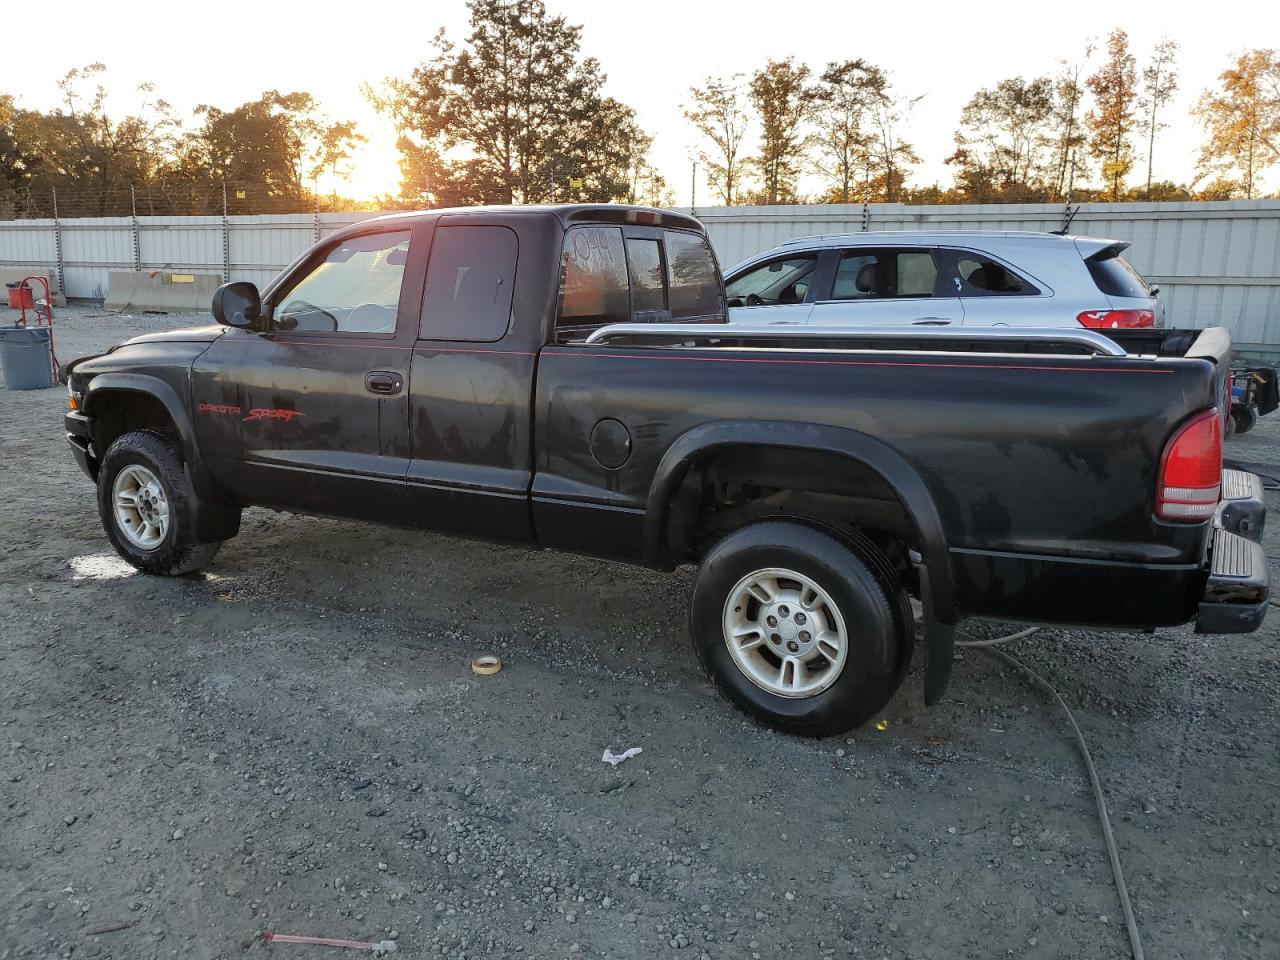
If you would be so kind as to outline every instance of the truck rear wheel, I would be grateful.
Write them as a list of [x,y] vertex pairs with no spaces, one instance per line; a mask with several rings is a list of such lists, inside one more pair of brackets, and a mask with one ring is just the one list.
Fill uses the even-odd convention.
[[199,570],[213,559],[222,543],[197,543],[194,535],[196,498],[175,443],[164,436],[150,431],[133,431],[119,436],[106,451],[98,477],[98,503],[101,520],[112,546],[129,564],[146,573],[173,576]]
[[884,584],[849,547],[822,531],[791,522],[769,521],[749,525],[725,537],[703,558],[691,605],[691,630],[695,649],[714,686],[735,706],[764,723],[785,732],[809,736],[830,736],[860,725],[880,712],[900,685],[909,637]]

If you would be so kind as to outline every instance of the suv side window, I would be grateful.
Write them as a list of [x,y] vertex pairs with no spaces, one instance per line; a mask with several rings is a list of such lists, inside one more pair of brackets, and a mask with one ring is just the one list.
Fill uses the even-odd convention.
[[1039,289],[1009,268],[981,254],[962,250],[956,254],[953,281],[959,296],[969,298],[996,296],[1028,296],[1040,294]]
[[273,327],[282,330],[392,334],[395,330],[401,287],[408,255],[411,232],[405,230],[348,237],[329,248],[320,262],[276,300],[272,316]]
[[737,277],[726,285],[726,293],[730,301],[729,306],[747,306],[800,303],[805,302],[809,294],[817,265],[817,255],[809,254],[781,258],[769,261],[756,267]]
[[934,296],[939,270],[929,249],[895,249],[867,249],[846,251],[842,256],[835,275],[831,299],[840,300],[890,298],[930,298]]
[[510,320],[518,247],[517,235],[507,227],[486,225],[444,225],[435,229],[428,265],[419,336],[423,339],[493,342],[505,336]]

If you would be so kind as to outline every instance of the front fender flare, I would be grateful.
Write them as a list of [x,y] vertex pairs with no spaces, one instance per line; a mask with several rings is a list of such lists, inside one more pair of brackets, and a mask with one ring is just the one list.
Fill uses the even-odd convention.
[[659,463],[647,500],[643,545],[645,561],[652,566],[667,566],[665,532],[671,499],[693,465],[704,456],[724,447],[744,445],[800,449],[828,453],[856,460],[878,474],[903,502],[919,541],[923,564],[921,578],[927,660],[925,674],[925,701],[931,705],[941,698],[950,674],[955,626],[959,619],[948,547],[939,512],[927,485],[909,461],[892,446],[867,434],[841,427],[784,421],[734,420],[700,425],[682,434],[667,449]]
[[[176,389],[160,377],[148,374],[108,371],[93,376],[87,384],[82,409],[92,419],[98,401],[104,394],[120,392],[143,394],[158,400],[164,407],[174,424],[179,436],[192,485],[198,496],[214,502],[223,499],[214,488],[199,451],[189,410]],[[98,451],[98,457],[102,456],[106,451]]]

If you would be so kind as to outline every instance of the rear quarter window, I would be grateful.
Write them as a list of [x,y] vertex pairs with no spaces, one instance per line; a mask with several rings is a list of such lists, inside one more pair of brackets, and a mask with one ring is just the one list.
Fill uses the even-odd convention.
[[1089,272],[1100,292],[1108,296],[1132,298],[1147,298],[1151,296],[1149,285],[1123,256],[1116,255],[1105,259],[1087,259],[1085,262]]
[[723,290],[715,262],[706,238],[697,234],[669,230],[664,232],[668,270],[670,309],[673,320],[722,319],[724,309]]

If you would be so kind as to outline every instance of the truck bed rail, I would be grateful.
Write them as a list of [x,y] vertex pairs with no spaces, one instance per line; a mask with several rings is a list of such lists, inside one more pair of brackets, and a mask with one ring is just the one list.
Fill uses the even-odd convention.
[[975,327],[971,328],[871,327],[860,328],[779,324],[763,325],[730,324],[623,323],[604,326],[592,332],[584,341],[590,344],[660,340],[670,342],[721,340],[735,341],[748,340],[794,341],[813,340],[871,344],[870,349],[892,349],[892,342],[926,343],[944,352],[947,343],[989,345],[998,353],[1002,347],[1015,348],[1010,352],[1026,352],[1027,348],[1036,346],[1080,349],[1096,356],[1117,358],[1128,356],[1126,350],[1102,334],[1086,329]]

